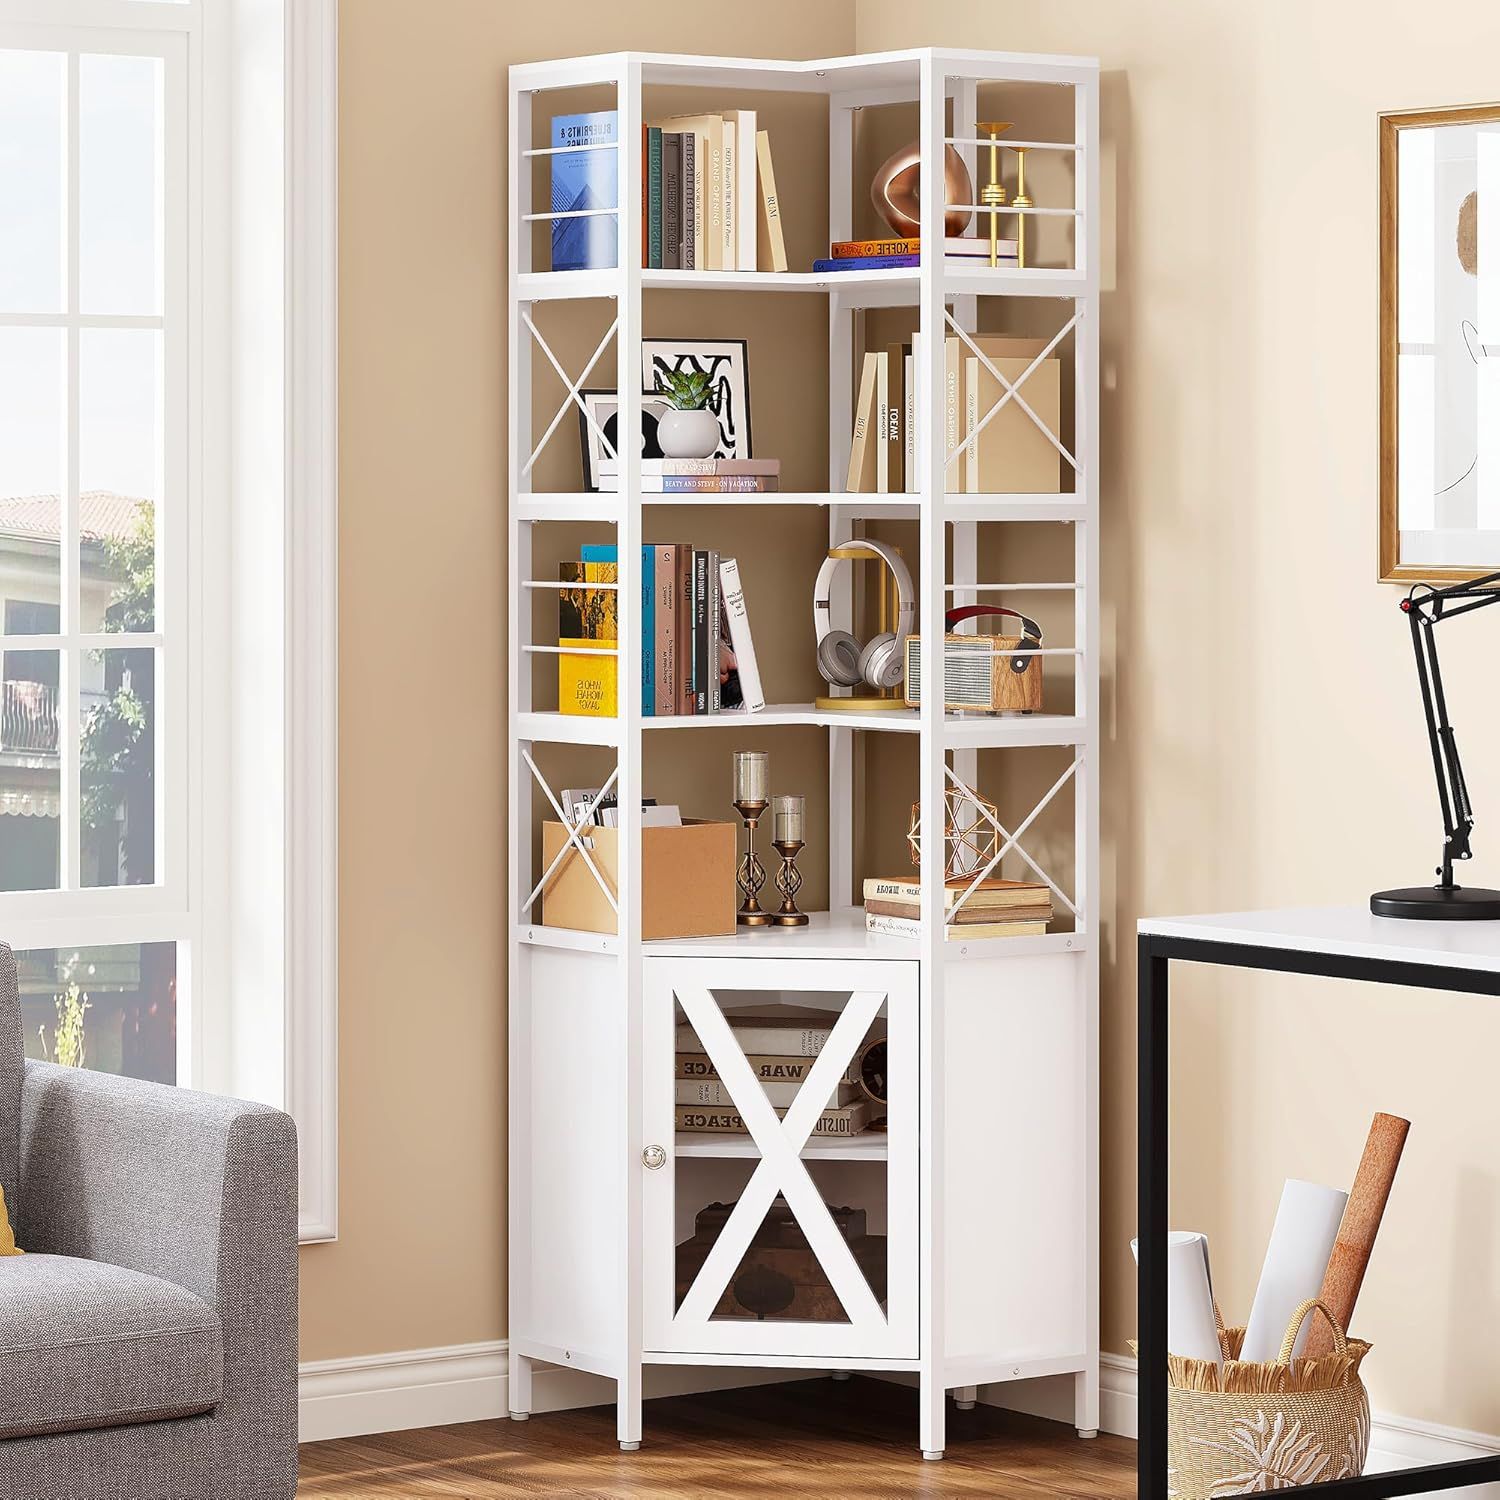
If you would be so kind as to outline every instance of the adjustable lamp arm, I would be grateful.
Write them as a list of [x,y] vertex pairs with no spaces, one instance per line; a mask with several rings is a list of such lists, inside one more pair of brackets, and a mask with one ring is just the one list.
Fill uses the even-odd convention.
[[1400,604],[1409,621],[1444,826],[1444,844],[1440,874],[1442,891],[1454,890],[1453,861],[1471,858],[1470,834],[1475,820],[1446,703],[1434,631],[1439,622],[1500,601],[1500,572],[1471,581],[1439,589],[1417,584]]

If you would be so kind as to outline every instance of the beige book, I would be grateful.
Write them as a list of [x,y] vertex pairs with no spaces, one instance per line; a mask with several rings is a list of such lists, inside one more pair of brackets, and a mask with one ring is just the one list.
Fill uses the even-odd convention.
[[724,119],[734,125],[735,168],[733,173],[735,265],[740,272],[757,270],[758,198],[757,182],[758,118],[755,110],[737,109],[724,111]]
[[885,351],[875,353],[876,367],[876,386],[875,405],[876,411],[874,468],[876,493],[887,493],[889,489],[889,461],[886,437],[890,410],[889,358]]
[[[1063,460],[1057,448],[1013,397],[988,421],[979,434],[971,460],[969,491],[986,493],[1054,494],[1060,492]],[[1004,379],[1014,386],[1046,345],[1040,340],[975,334],[974,341]],[[1050,356],[1018,387],[1018,393],[1055,435],[1060,434],[1060,360]],[[971,356],[976,424],[1002,399],[1006,388],[980,360]]]
[[722,126],[722,152],[723,168],[721,176],[723,206],[721,251],[723,269],[738,270],[737,251],[737,185],[738,157],[737,124],[732,118],[724,116]]
[[788,265],[768,131],[760,130],[756,136],[756,149],[759,182],[758,237],[758,269],[779,272],[787,271]]
[[[962,417],[962,364],[959,353],[959,340],[954,336],[945,339],[945,407],[943,428],[946,454],[952,456],[957,448]],[[945,472],[945,487],[948,493],[962,493],[964,479],[958,457],[951,457]]]
[[963,454],[964,486],[965,493],[977,493],[981,491],[978,457],[978,443],[975,435],[978,419],[979,360],[971,355],[964,362],[964,437],[968,444]]
[[867,352],[863,358],[861,377],[856,404],[846,489],[850,493],[869,492],[875,489],[875,446],[872,440],[872,429],[875,418],[876,380],[876,355]]

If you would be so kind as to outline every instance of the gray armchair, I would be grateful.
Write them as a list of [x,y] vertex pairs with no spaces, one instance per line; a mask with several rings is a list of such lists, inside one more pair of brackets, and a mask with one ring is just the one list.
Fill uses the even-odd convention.
[[23,1257],[0,1259],[0,1500],[289,1500],[296,1488],[297,1390],[297,1188],[295,1128],[287,1115],[261,1106],[24,1060],[15,964],[10,949],[0,943],[0,1178]]

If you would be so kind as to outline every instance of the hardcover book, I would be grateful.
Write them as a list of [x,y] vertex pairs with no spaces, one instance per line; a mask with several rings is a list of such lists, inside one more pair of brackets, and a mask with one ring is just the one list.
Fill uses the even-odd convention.
[[[655,548],[648,544],[641,547],[642,573],[640,587],[642,606],[641,658],[642,674],[642,716],[653,716],[655,711],[655,640]],[[617,545],[611,544],[584,544],[579,551],[584,563],[618,563]]]
[[[736,662],[734,679],[738,687],[743,708],[747,712],[757,712],[765,708],[765,699],[737,562],[736,558],[728,557],[720,560],[721,604]],[[773,1048],[761,1050],[777,1051]]]
[[[962,925],[954,924],[946,928],[947,941],[1044,935],[1048,924],[1041,921],[1005,921]],[[877,935],[908,937],[920,937],[924,927],[919,919],[883,915],[866,912],[866,930]]]
[[[595,650],[617,644],[617,593],[612,589],[589,588],[587,584],[618,583],[617,563],[578,561],[559,564],[560,581],[571,586],[561,590],[559,600],[559,683],[559,710],[565,714],[614,717],[617,709],[618,658],[613,654],[581,654],[583,648]],[[569,647],[580,652],[571,655]]]
[[[678,1105],[676,1109],[676,1129],[680,1131],[748,1134],[748,1130],[738,1112],[731,1107],[712,1108]],[[824,1110],[811,1132],[815,1136],[852,1136],[863,1130],[870,1119],[870,1107],[867,1101],[862,1100],[840,1108]],[[787,1109],[776,1109],[778,1118],[784,1117]]]
[[662,217],[662,266],[668,269],[680,269],[682,265],[682,192],[683,142],[682,133],[662,131],[662,166],[661,189]]
[[[792,1017],[732,1015],[729,1022],[737,1043],[745,1054],[776,1054],[786,1056],[817,1057],[832,1031],[832,1025],[809,1020],[805,1015]],[[692,1024],[684,1023],[677,1026],[676,1045],[678,1053],[705,1054],[705,1049]]]
[[646,170],[647,174],[647,267],[662,268],[664,264],[663,144],[663,133],[659,127],[648,127],[647,132]]
[[654,713],[658,716],[669,716],[677,713],[677,610],[678,606],[676,544],[655,546],[655,641]]
[[[679,1105],[734,1109],[735,1101],[723,1082],[679,1080],[675,1084],[675,1102]],[[760,1085],[773,1108],[787,1109],[794,1104],[801,1085],[798,1081],[762,1081]],[[840,1083],[824,1107],[830,1110],[839,1109],[861,1098],[857,1084]]]
[[618,264],[618,217],[614,214],[588,211],[619,208],[618,113],[614,110],[553,117],[551,146],[570,147],[616,145],[616,149],[568,151],[552,156],[552,212],[586,215],[581,217],[555,219],[552,223],[552,267],[554,271],[613,268]]
[[[750,1054],[745,1059],[756,1078],[763,1082],[800,1083],[806,1079],[816,1058]],[[717,1080],[720,1074],[706,1054],[678,1052],[676,1056],[676,1079],[681,1080]],[[858,1063],[852,1060],[840,1080],[840,1084],[857,1084],[859,1080]]]
[[756,140],[759,184],[758,269],[782,272],[788,270],[788,265],[768,131],[758,130]]
[[[983,881],[966,902],[966,906],[997,907],[1032,906],[1051,903],[1049,887],[1040,882],[1014,881],[991,876]],[[890,900],[915,902],[920,900],[921,883],[913,878],[887,878],[869,877],[864,881],[863,894],[866,900]],[[954,876],[945,881],[945,906],[951,908],[972,882],[972,877]]]

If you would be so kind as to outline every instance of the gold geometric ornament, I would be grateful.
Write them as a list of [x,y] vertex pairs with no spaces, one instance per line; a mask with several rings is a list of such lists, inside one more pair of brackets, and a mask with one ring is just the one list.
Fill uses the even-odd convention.
[[[994,820],[998,815],[997,805],[985,798],[949,787],[945,794],[945,879],[972,876],[991,862],[999,852],[998,831]],[[921,803],[911,804],[911,816],[907,838],[913,865],[921,867]]]

